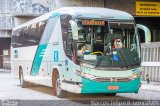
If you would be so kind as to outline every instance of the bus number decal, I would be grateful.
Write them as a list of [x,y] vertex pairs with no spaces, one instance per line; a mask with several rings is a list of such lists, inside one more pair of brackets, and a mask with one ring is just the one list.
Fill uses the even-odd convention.
[[58,62],[58,51],[54,51],[54,62]]

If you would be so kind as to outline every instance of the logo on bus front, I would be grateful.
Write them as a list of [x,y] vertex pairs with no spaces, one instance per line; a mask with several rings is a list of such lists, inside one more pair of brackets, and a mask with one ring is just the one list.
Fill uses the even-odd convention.
[[113,51],[113,59],[115,62],[119,61],[119,57],[117,52],[115,51]]

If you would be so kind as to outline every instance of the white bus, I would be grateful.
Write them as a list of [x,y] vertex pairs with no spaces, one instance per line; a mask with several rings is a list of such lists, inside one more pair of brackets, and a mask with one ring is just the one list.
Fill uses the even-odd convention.
[[[141,80],[140,76],[141,72],[140,67],[141,63],[140,46],[138,33],[138,29],[133,17],[129,14],[125,12],[116,10],[103,8],[85,7],[65,7],[41,16],[23,24],[13,29],[11,43],[12,75],[19,77],[21,86],[26,87],[28,86],[29,82],[43,85],[53,87],[53,91],[56,96],[61,97],[66,97],[67,92],[80,93],[102,93],[115,95],[117,93],[137,93],[141,84]],[[144,28],[142,25],[138,25],[143,29]],[[151,38],[146,35],[146,39]],[[148,28],[143,31],[147,32]]]

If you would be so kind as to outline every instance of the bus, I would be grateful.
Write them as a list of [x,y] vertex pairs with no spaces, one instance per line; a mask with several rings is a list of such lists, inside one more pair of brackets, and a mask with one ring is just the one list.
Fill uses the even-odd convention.
[[[116,95],[116,93],[138,93],[139,89],[141,85],[141,68],[140,70],[141,63],[140,46],[138,30],[138,25],[136,25],[134,18],[129,14],[125,12],[117,10],[104,8],[88,7],[64,7],[43,15],[25,23],[14,28],[12,32],[11,45],[11,63],[12,73],[15,77],[19,78],[21,87],[28,87],[29,83],[34,83],[54,88],[53,89],[53,93],[58,97],[67,97],[68,92],[88,94],[89,93],[102,93],[107,94]],[[142,31],[144,29],[146,39],[149,43],[148,29],[143,26],[144,25],[139,25]]]

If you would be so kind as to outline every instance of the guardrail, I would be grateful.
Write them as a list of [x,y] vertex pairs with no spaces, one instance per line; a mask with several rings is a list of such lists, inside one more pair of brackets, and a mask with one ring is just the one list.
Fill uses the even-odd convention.
[[147,76],[148,77],[150,81],[156,81],[156,82],[160,81],[160,42],[152,42],[154,43],[144,44],[146,43],[141,43],[141,54],[142,64],[141,64],[143,72],[143,80],[147,80]]

